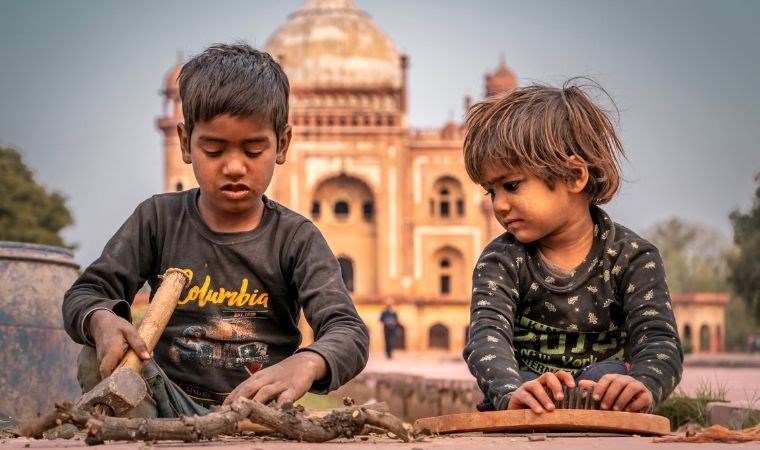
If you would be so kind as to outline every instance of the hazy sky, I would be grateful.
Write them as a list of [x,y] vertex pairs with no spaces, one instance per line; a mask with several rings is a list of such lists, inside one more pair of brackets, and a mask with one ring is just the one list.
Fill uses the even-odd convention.
[[[451,117],[462,118],[464,95],[482,96],[484,73],[494,69],[502,54],[523,85],[537,80],[557,84],[574,75],[591,75],[609,91],[620,109],[619,130],[629,157],[623,168],[626,182],[616,200],[606,207],[614,219],[640,232],[672,216],[704,224],[732,237],[727,215],[736,208],[748,210],[755,187],[754,176],[760,169],[760,1],[655,0],[651,1],[355,0],[409,57],[409,123],[414,127],[440,126]],[[95,259],[108,239],[141,200],[161,190],[163,173],[161,137],[154,124],[163,104],[159,91],[165,74],[181,55],[193,55],[212,43],[244,39],[260,48],[302,0],[172,1],[148,0],[112,1],[90,0],[0,0],[0,144],[19,149],[40,183],[67,196],[76,224],[65,231],[67,241],[77,244],[76,261],[86,265]]]

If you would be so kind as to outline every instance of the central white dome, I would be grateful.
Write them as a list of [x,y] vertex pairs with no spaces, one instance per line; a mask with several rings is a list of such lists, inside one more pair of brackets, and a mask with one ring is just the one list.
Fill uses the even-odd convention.
[[266,45],[267,51],[280,62],[288,76],[292,87],[297,88],[326,87],[355,87],[359,88],[380,87],[400,88],[403,78],[400,57],[392,41],[372,21],[366,13],[357,9],[352,0],[308,0],[301,9],[289,16],[289,20],[271,36]]

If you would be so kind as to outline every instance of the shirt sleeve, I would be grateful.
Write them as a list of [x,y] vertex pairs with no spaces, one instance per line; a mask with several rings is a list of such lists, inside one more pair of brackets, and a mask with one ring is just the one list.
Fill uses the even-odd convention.
[[130,305],[134,296],[149,276],[153,264],[155,251],[151,246],[151,218],[153,209],[149,200],[139,206],[108,242],[99,258],[87,267],[65,294],[62,305],[62,311],[65,330],[74,341],[81,344],[95,345],[90,340],[84,327],[86,318],[97,309],[107,309],[131,322]]
[[295,229],[285,258],[291,268],[292,279],[299,296],[299,300],[306,319],[314,333],[314,342],[298,351],[310,350],[320,354],[326,361],[329,371],[329,380],[317,380],[312,387],[313,392],[322,393],[336,389],[360,373],[366,365],[368,357],[369,337],[367,327],[359,316],[343,281],[339,264],[324,238],[315,226],[307,221]]
[[667,398],[681,380],[683,355],[674,317],[662,262],[659,253],[655,247],[649,244],[641,246],[639,252],[633,255],[622,279],[623,281],[619,288],[622,292],[623,304],[629,336],[631,366],[631,376],[643,383],[653,395],[656,404]]
[[474,269],[469,338],[464,350],[463,355],[470,371],[475,377],[480,388],[497,409],[507,409],[510,394],[522,384],[514,351],[513,342],[515,316],[518,294],[517,262],[510,260],[503,243],[496,239],[485,249]]

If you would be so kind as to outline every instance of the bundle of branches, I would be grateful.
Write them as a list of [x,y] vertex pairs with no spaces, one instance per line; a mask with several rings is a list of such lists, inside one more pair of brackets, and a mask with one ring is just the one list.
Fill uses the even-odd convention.
[[250,399],[240,398],[230,405],[222,407],[204,416],[182,417],[175,419],[122,418],[103,416],[76,409],[69,403],[56,404],[55,411],[25,424],[21,429],[21,435],[40,438],[45,431],[68,422],[87,432],[86,443],[90,445],[99,444],[107,440],[120,441],[146,440],[150,441],[173,440],[192,442],[211,439],[223,435],[235,435],[252,428],[241,424],[254,422],[254,431],[274,431],[294,440],[310,442],[323,442],[340,437],[352,437],[362,432],[367,426],[387,432],[405,442],[411,442],[416,439],[411,425],[402,421],[388,412],[372,409],[372,405],[364,406],[350,406],[316,414],[310,414],[302,409],[289,404],[281,409],[276,409]]
[[756,441],[760,441],[760,425],[739,430],[732,430],[719,425],[714,425],[696,432],[687,433],[685,436],[675,436],[655,439],[654,442],[661,443],[681,442],[704,443],[713,442],[736,443]]

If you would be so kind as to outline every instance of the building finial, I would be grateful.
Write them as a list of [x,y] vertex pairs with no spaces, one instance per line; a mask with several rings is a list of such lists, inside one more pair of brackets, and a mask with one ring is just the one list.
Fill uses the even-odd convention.
[[301,10],[323,10],[346,9],[357,9],[353,1],[354,0],[306,0]]

